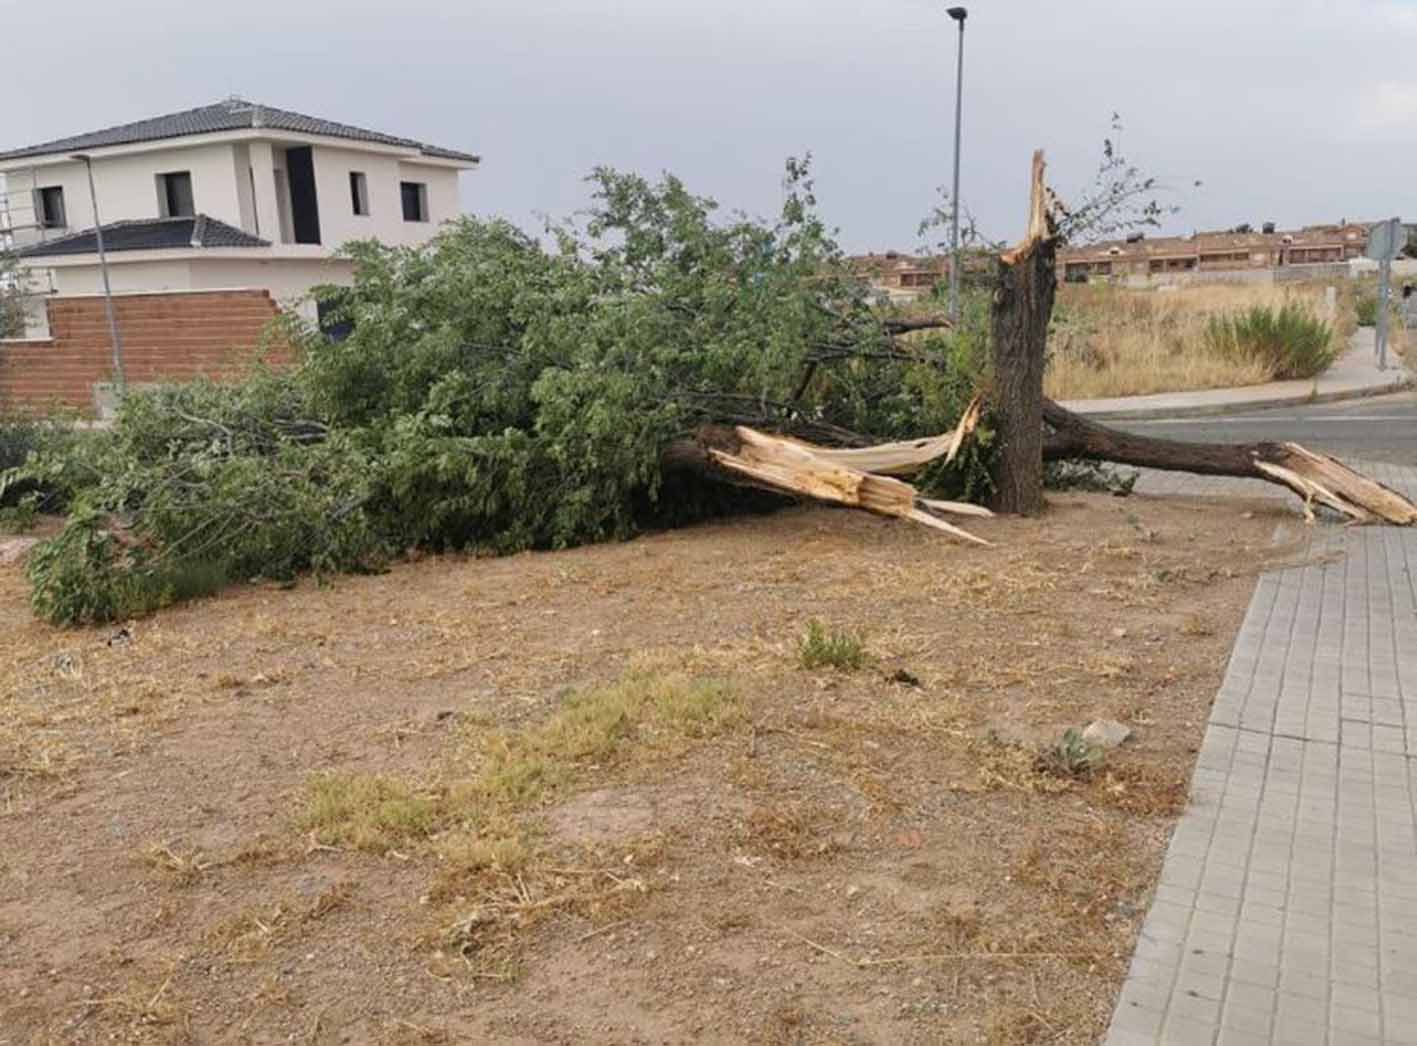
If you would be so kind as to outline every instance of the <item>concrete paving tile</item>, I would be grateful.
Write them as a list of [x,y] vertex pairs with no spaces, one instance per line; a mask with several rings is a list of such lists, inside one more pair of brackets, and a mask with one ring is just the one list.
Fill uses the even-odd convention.
[[[1326,563],[1280,570],[1260,578],[1230,659],[1198,759],[1191,806],[1173,835],[1145,932],[1107,1040],[1120,1046],[1142,1041],[1212,1046],[1366,1046],[1383,1042],[1417,1045],[1417,777],[1410,763],[1417,751],[1417,532],[1369,528],[1313,531],[1311,548],[1333,548],[1341,555]],[[1375,473],[1417,492],[1417,469],[1393,466]],[[1174,489],[1191,491],[1229,489],[1191,476]]]

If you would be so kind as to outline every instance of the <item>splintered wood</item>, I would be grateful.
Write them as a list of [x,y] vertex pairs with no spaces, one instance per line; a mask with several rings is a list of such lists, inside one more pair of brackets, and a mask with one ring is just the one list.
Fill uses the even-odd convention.
[[926,439],[847,450],[830,449],[740,426],[734,429],[737,447],[708,446],[707,454],[722,469],[766,487],[899,518],[906,519],[981,545],[990,543],[938,517],[937,512],[987,517],[993,513],[974,505],[922,498],[914,486],[885,472],[906,476],[917,472],[936,459],[952,460],[979,421],[980,406],[977,400],[970,405],[953,432]]
[[1311,504],[1318,502],[1361,523],[1382,522],[1403,526],[1417,524],[1417,505],[1396,491],[1355,471],[1334,458],[1313,452],[1297,444],[1284,443],[1279,446],[1285,451],[1283,462],[1262,460],[1257,454],[1254,466],[1267,476],[1289,487],[1305,499],[1306,514],[1312,519]]
[[1209,444],[1145,437],[1106,426],[1068,411],[1049,399],[1044,401],[1044,420],[1052,431],[1044,444],[1044,460],[1080,458],[1165,470],[1260,479],[1287,487],[1305,500],[1306,514],[1314,503],[1325,505],[1357,523],[1383,523],[1405,526],[1417,524],[1417,503],[1335,459],[1292,443]]

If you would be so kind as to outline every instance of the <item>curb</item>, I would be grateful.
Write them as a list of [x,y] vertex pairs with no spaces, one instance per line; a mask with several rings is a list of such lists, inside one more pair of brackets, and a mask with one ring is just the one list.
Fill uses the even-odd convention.
[[1251,399],[1164,407],[1155,406],[1089,411],[1084,400],[1060,405],[1083,417],[1093,420],[1163,420],[1224,415],[1268,409],[1322,404],[1361,399],[1402,391],[1417,386],[1417,378],[1410,374],[1401,374],[1385,382],[1373,385]]

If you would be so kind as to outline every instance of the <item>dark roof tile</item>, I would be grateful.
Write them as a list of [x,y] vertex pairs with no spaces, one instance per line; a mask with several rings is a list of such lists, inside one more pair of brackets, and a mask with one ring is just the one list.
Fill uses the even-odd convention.
[[29,146],[0,153],[1,161],[226,131],[264,128],[415,149],[430,157],[477,163],[480,158],[472,154],[429,145],[416,141],[235,98],[230,98],[218,103]]
[[[123,221],[106,224],[102,227],[105,251],[111,253],[128,251],[209,248],[247,248],[271,246],[270,242],[205,215],[192,217]],[[97,253],[97,237],[94,228],[55,239],[29,245],[14,252],[19,258],[75,255]]]

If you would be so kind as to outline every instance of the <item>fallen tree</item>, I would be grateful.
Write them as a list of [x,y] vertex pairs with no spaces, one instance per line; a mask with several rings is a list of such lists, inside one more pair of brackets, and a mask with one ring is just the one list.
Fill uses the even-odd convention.
[[550,245],[501,221],[462,220],[419,249],[355,246],[355,283],[326,298],[354,332],[338,345],[298,325],[282,332],[301,350],[299,365],[226,384],[199,382],[131,394],[112,428],[51,446],[0,481],[0,489],[39,491],[67,510],[68,522],[28,561],[33,606],[46,619],[66,623],[119,618],[242,580],[375,569],[410,549],[512,552],[614,540],[792,496],[859,508],[979,542],[957,519],[988,516],[980,501],[1012,513],[1040,511],[1045,458],[1078,457],[1269,479],[1360,520],[1414,521],[1417,511],[1401,496],[1299,447],[1197,448],[1128,436],[1068,415],[1042,398],[1042,377],[1061,220],[1035,156],[1027,236],[1002,256],[988,308],[969,302],[958,328],[937,318],[885,315],[817,217],[805,165],[790,164],[787,200],[778,222],[713,219],[714,205],[667,176],[660,184],[608,171],[596,172],[596,209],[586,228],[559,227]]
[[[1359,523],[1378,522],[1400,525],[1417,524],[1417,504],[1333,458],[1292,443],[1202,444],[1142,437],[1100,425],[1068,411],[1042,395],[1047,334],[1057,283],[1055,262],[1061,206],[1046,184],[1043,153],[1033,154],[1027,233],[1018,246],[1000,253],[991,310],[993,358],[992,413],[996,445],[994,461],[994,508],[1010,514],[1035,514],[1043,509],[1043,462],[1082,459],[1158,469],[1263,480],[1287,488],[1303,498],[1307,515],[1319,503]],[[741,426],[730,433],[709,429],[700,436],[701,457],[681,449],[682,461],[696,460],[699,467],[729,482],[751,481],[762,488],[865,509],[922,523],[981,544],[979,538],[938,518],[938,513],[963,512],[959,502],[932,501],[895,477],[915,475],[936,460],[952,461],[978,426],[982,405],[976,396],[951,434],[842,451],[776,438]],[[895,324],[896,330],[925,329],[939,321],[923,320],[917,327]]]
[[[1042,462],[1077,459],[1261,480],[1283,486],[1303,498],[1308,516],[1316,503],[1360,523],[1417,524],[1417,506],[1405,496],[1329,457],[1293,443],[1202,444],[1142,437],[1100,425],[1068,411],[1042,395],[1047,330],[1057,283],[1055,265],[1058,225],[1041,152],[1033,157],[1028,230],[1022,243],[1000,255],[992,311],[994,377],[992,391],[997,450],[994,462],[995,508],[1007,513],[1034,514],[1043,508]],[[913,475],[936,459],[952,460],[978,423],[981,404],[976,397],[952,433],[920,440],[841,451],[785,442],[739,427],[733,448],[706,451],[715,464],[766,487],[915,520],[976,542],[980,539],[938,519],[935,512],[961,511],[958,503],[930,502],[909,486],[884,477]]]

